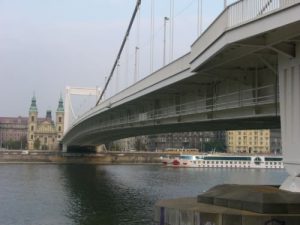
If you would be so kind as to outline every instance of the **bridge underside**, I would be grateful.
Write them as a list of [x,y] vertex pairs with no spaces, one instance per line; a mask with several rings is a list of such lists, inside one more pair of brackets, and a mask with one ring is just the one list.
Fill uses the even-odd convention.
[[203,131],[224,130],[225,127],[230,130],[251,129],[265,129],[280,128],[280,117],[260,117],[258,118],[246,118],[227,120],[215,120],[199,122],[185,123],[180,123],[164,125],[160,125],[158,124],[150,126],[140,126],[134,127],[120,128],[103,131],[104,130],[95,131],[81,138],[76,139],[71,145],[84,146],[94,146],[100,143],[106,143],[110,141],[134,136],[156,134],[161,133],[184,132],[199,131]]

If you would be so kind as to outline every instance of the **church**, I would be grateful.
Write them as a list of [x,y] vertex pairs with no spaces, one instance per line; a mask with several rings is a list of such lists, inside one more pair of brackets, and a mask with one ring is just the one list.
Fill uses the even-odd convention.
[[63,101],[62,97],[60,97],[57,110],[56,109],[56,113],[55,124],[52,118],[51,110],[47,110],[45,118],[38,118],[38,111],[36,102],[36,98],[37,97],[33,96],[31,101],[30,110],[29,108],[28,127],[27,140],[28,146],[28,150],[59,150],[59,144],[61,139],[63,135],[64,125],[64,108]]

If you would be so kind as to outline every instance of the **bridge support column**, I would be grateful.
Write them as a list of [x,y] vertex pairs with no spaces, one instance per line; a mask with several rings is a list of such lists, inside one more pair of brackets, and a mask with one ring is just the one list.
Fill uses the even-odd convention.
[[62,152],[67,152],[68,146],[65,144],[63,144],[62,147]]
[[300,192],[300,43],[296,47],[296,58],[289,58],[285,56],[279,56],[278,63],[279,80],[280,100],[281,125],[282,141],[284,164],[289,176],[284,182],[281,186],[281,189],[296,192]]

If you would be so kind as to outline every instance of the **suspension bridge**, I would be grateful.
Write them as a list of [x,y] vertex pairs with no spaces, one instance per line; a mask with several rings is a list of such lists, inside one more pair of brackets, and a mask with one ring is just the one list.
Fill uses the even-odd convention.
[[[151,13],[150,35],[149,71],[148,75],[140,79],[142,55],[140,45],[134,46],[134,55],[131,59],[134,63],[134,69],[130,73],[134,78],[134,84],[109,96],[106,92],[114,75],[120,78],[122,63],[121,57],[134,22],[140,24],[139,12],[142,3],[138,0],[135,9],[113,67],[95,107],[94,107],[79,118],[67,129],[62,141],[65,150],[74,146],[96,146],[105,142],[133,136],[167,132],[211,130],[277,128],[281,127],[285,166],[290,175],[281,188],[288,190],[300,190],[300,163],[299,159],[300,133],[300,88],[300,0],[241,0],[226,6],[213,22],[201,33],[201,8],[196,18],[199,35],[190,46],[190,51],[173,61],[174,53],[174,20],[173,1],[170,2],[170,10],[169,17],[163,18],[163,29],[169,22],[170,34],[168,51],[165,37],[163,42],[162,67],[154,71],[153,32],[153,22]],[[154,0],[150,9],[154,12]],[[170,56],[168,62],[166,55]]]

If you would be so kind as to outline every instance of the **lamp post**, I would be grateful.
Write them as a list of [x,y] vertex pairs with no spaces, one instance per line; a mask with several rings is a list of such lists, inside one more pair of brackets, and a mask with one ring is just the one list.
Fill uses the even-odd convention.
[[138,78],[138,72],[139,74],[138,67],[138,55],[139,47],[136,46],[135,49],[135,56],[134,71],[134,83],[137,82]]
[[166,62],[166,26],[167,22],[169,19],[168,17],[164,17],[164,33],[163,48],[163,66],[165,66]]
[[2,139],[2,130],[0,126],[0,149],[2,149],[2,144],[3,140]]
[[202,17],[202,0],[198,0],[198,14],[197,29],[197,36],[201,36],[200,35],[202,32],[202,22],[203,24]]

